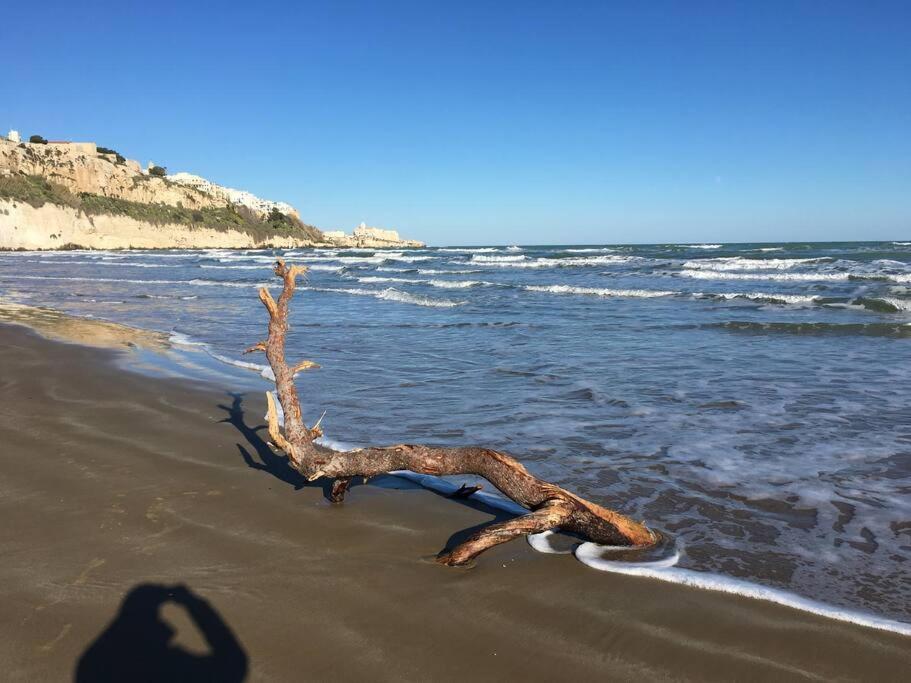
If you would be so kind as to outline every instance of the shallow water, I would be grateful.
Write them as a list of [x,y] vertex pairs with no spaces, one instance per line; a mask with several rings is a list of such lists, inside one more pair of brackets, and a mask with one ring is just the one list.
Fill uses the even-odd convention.
[[[430,249],[401,252],[297,250],[285,257],[312,267],[293,310],[288,356],[315,359],[323,369],[298,377],[310,421],[327,411],[323,424],[328,435],[351,443],[412,441],[482,443],[517,454],[534,472],[659,526],[674,537],[680,567],[745,579],[851,609],[911,622],[911,243],[684,245]],[[264,336],[264,315],[254,287],[271,281],[270,264],[279,252],[210,250],[205,251],[0,253],[0,294],[4,299],[171,332],[184,341],[203,342],[214,358],[260,363],[262,358],[240,357],[240,350]],[[239,388],[262,390],[269,383],[257,374],[212,361],[205,369],[221,365]]]

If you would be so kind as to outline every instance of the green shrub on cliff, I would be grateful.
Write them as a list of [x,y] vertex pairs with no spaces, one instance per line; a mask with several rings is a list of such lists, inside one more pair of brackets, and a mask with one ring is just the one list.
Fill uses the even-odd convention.
[[39,135],[31,135],[28,142],[35,144],[47,144],[48,140]]
[[272,223],[249,209],[231,205],[193,209],[158,203],[142,203],[85,193],[80,193],[81,209],[88,215],[125,215],[140,221],[156,224],[178,224],[196,228],[203,227],[221,231],[234,230],[248,234],[258,241],[278,236],[292,236],[320,241],[321,235],[317,229],[287,216],[286,222],[279,224]]
[[158,166],[152,166],[149,170],[149,175],[157,177],[164,177],[168,174],[166,168]]
[[9,176],[0,176],[0,197],[23,202],[38,208],[48,203],[79,208],[81,202],[66,187],[52,182],[41,176],[16,174]]
[[127,216],[136,220],[153,224],[171,224],[186,225],[188,229],[207,228],[221,231],[234,230],[248,234],[260,243],[274,237],[295,237],[317,241],[322,239],[321,231],[293,217],[278,213],[281,221],[273,220],[273,214],[263,217],[247,207],[231,205],[193,209],[159,203],[144,203],[87,193],[74,194],[65,187],[49,181],[41,176],[13,175],[0,178],[0,198],[23,202],[37,208],[47,203],[79,209],[88,216],[101,215]]

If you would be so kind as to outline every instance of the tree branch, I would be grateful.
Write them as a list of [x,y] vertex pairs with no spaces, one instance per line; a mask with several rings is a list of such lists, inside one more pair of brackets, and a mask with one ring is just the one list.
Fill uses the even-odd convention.
[[[487,549],[521,535],[552,529],[560,529],[575,533],[597,543],[641,547],[654,545],[660,537],[642,523],[582,498],[562,488],[532,476],[519,461],[504,453],[480,447],[438,447],[406,444],[339,451],[313,443],[322,433],[318,423],[309,429],[303,422],[298,394],[292,378],[297,371],[320,367],[311,361],[303,361],[290,369],[285,361],[285,339],[288,329],[288,308],[296,286],[296,277],[307,270],[302,266],[287,266],[279,259],[273,272],[283,280],[283,288],[277,303],[265,287],[260,290],[260,298],[270,315],[268,340],[253,346],[251,350],[264,350],[275,375],[277,394],[285,415],[284,436],[278,425],[277,412],[271,392],[267,393],[269,433],[274,444],[287,454],[293,467],[310,481],[326,476],[335,479],[330,498],[335,502],[342,501],[352,477],[359,476],[366,478],[397,470],[437,475],[473,474],[483,477],[501,492],[532,512],[515,519],[485,527],[452,551],[440,555],[437,561],[450,565],[466,564]],[[471,495],[477,488],[464,486],[460,495]]]

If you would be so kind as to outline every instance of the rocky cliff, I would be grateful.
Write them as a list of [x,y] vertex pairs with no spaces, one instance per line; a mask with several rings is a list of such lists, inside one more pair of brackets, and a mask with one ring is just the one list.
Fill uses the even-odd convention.
[[57,249],[76,245],[89,248],[232,248],[333,246],[337,247],[395,248],[423,246],[420,242],[399,239],[397,232],[359,226],[351,236],[338,231],[326,234],[302,221],[290,205],[261,200],[243,191],[235,191],[242,199],[256,200],[268,208],[288,206],[289,211],[264,211],[258,203],[226,201],[225,192],[205,192],[205,186],[221,187],[207,181],[202,188],[143,172],[139,164],[109,150],[99,150],[94,143],[21,143],[0,138],[0,249]]
[[153,223],[137,220],[128,216],[103,214],[89,215],[79,209],[47,203],[37,208],[22,202],[0,200],[0,249],[52,250],[64,248],[113,249],[168,249],[217,248],[236,249],[269,247],[282,248],[310,247],[321,243],[288,235],[276,235],[263,238],[235,229],[215,229],[203,226],[189,226],[177,223]]
[[119,163],[115,155],[99,154],[93,143],[59,143],[42,144],[22,143],[17,144],[0,138],[0,174],[4,171],[14,174],[40,176],[67,189],[74,194],[85,193],[143,203],[156,203],[195,209],[223,206],[224,202],[191,188],[170,182],[165,179],[142,173],[138,162],[125,160]]

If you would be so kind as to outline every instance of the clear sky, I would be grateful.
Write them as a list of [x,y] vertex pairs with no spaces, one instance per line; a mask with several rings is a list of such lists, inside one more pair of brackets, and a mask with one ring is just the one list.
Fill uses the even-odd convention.
[[362,220],[438,244],[911,239],[911,1],[666,2],[474,1],[444,2],[118,2],[6,2],[0,14],[0,126],[55,139],[91,140],[138,158],[297,205],[304,219],[326,229],[350,229]]

